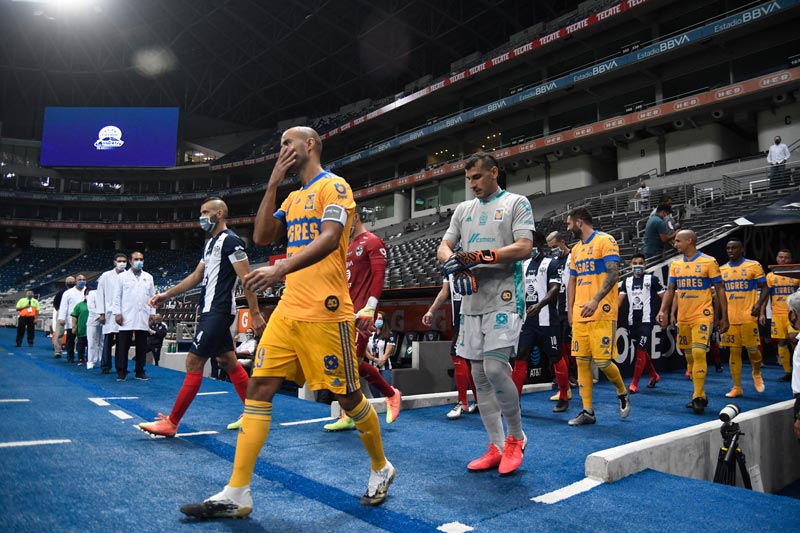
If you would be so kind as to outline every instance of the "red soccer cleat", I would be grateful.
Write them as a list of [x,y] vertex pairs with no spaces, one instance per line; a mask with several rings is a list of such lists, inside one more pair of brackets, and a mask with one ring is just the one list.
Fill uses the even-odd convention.
[[506,439],[501,461],[498,470],[501,475],[509,474],[513,472],[521,465],[523,458],[525,449],[527,445],[527,436],[523,433],[523,439],[519,440],[510,435]]
[[488,451],[481,457],[468,463],[468,469],[471,471],[481,471],[496,468],[499,466],[503,457],[502,455],[494,444],[490,443],[488,447]]
[[159,413],[154,422],[143,422],[138,425],[138,429],[155,436],[160,436],[168,438],[174,437],[177,433],[178,425],[173,423],[168,416]]

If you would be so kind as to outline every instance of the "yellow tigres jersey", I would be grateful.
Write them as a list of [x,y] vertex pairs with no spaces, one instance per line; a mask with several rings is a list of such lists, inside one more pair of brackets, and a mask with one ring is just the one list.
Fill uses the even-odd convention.
[[587,302],[595,296],[600,290],[606,277],[607,263],[620,261],[618,244],[612,236],[595,230],[586,241],[578,242],[573,248],[571,254],[570,275],[576,277],[576,290],[573,308],[573,322],[587,322],[603,320],[618,320],[619,285],[614,282],[613,287],[605,297],[600,301],[597,309],[591,317],[581,317],[580,305]]
[[736,265],[729,262],[720,267],[728,302],[728,317],[730,325],[740,325],[758,320],[751,315],[752,307],[757,303],[759,295],[758,290],[758,284],[766,282],[764,271],[762,267],[758,262],[744,258]]
[[678,322],[685,324],[714,320],[714,312],[712,298],[712,284],[722,282],[720,271],[717,261],[712,257],[698,252],[693,258],[688,259],[684,256],[677,259],[670,265],[669,278],[669,284],[675,283],[676,289],[676,296],[678,300]]
[[287,233],[287,258],[299,253],[319,235],[323,221],[333,221],[342,224],[344,228],[336,250],[317,263],[287,275],[285,288],[277,309],[290,319],[313,322],[336,322],[354,318],[354,311],[348,288],[346,273],[346,257],[355,204],[350,186],[344,179],[329,172],[322,172],[300,190],[291,192],[274,216],[284,223]]
[[772,316],[788,316],[788,307],[786,301],[789,295],[797,291],[800,286],[800,279],[777,275],[773,273],[766,274],[766,283],[771,295],[771,300]]

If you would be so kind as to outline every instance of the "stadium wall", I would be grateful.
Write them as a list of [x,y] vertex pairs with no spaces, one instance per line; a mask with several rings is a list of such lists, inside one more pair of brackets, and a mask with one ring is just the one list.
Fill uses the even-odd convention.
[[796,102],[791,104],[780,107],[775,107],[769,110],[762,111],[757,113],[756,118],[758,129],[758,138],[759,150],[765,150],[772,144],[775,135],[780,135],[783,142],[789,145],[800,139],[800,102]]

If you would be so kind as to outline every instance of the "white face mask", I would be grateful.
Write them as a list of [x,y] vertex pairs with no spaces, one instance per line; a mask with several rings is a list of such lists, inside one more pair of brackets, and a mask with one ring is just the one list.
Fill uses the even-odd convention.
[[126,269],[127,263],[126,261],[118,261],[120,262],[116,262],[116,270],[122,272],[120,271],[124,271]]

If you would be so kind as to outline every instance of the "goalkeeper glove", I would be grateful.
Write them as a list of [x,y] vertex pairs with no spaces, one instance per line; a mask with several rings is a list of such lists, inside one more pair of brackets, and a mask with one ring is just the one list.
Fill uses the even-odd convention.
[[357,330],[365,334],[370,334],[375,330],[374,325],[374,320],[375,312],[378,302],[377,298],[373,297],[369,297],[368,301],[362,309],[358,311],[355,317],[355,325]]
[[471,295],[478,291],[478,283],[473,273],[468,270],[463,270],[453,274],[453,288],[456,293],[463,295]]
[[496,250],[491,249],[471,252],[466,252],[462,251],[454,254],[444,263],[442,270],[443,276],[446,277],[457,272],[465,270],[480,264],[493,264],[498,262],[498,255]]

